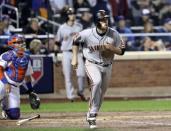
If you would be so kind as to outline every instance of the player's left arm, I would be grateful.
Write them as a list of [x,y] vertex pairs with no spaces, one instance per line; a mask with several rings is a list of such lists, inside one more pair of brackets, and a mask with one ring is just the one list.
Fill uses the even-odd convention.
[[25,86],[24,86],[27,91],[27,92],[29,96],[29,102],[32,109],[39,109],[40,105],[40,99],[37,93],[35,93],[35,90],[34,92],[33,87],[31,83],[31,77],[32,76],[29,75],[25,76]]
[[32,84],[31,75],[33,74],[33,70],[31,64],[31,62],[29,61],[27,69],[25,76],[25,80],[24,78],[25,82],[24,84],[26,84],[24,86],[27,91],[28,94],[32,92],[33,92],[33,88]]
[[111,51],[115,54],[120,55],[124,55],[126,49],[125,44],[125,43],[119,34],[120,33],[116,33],[115,35],[115,39],[114,43],[106,43],[105,46],[106,49]]
[[80,42],[79,41],[79,37],[80,37],[78,33],[74,38],[72,48],[73,55],[72,56],[72,62],[71,63],[74,69],[77,69],[78,63],[78,56],[79,46]]
[[37,93],[35,93],[35,90],[34,92],[33,87],[31,81],[32,83],[31,76],[31,75],[33,72],[31,64],[31,62],[29,62],[28,68],[26,73],[25,80],[25,84],[26,86],[25,87],[29,96],[29,102],[32,109],[38,109],[40,106],[40,99]]
[[125,44],[123,43],[122,42],[120,47],[116,47],[112,44],[108,43],[104,45],[106,46],[105,47],[106,49],[111,51],[115,54],[120,55],[124,55],[125,51]]
[[8,52],[6,52],[0,55],[0,77],[1,81],[3,81],[5,85],[4,88],[5,86],[6,93],[10,93],[11,89],[11,86],[8,82],[5,76],[4,75],[5,69],[6,69],[8,64],[11,60],[12,56],[13,53],[10,51]]

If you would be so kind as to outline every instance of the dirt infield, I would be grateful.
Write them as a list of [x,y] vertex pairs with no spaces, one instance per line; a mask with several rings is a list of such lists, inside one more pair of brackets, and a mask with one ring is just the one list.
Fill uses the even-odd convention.
[[[109,112],[99,113],[99,115],[97,118],[97,124],[99,129],[108,129],[120,131],[170,131],[171,129],[171,112],[167,111],[168,112],[163,112],[159,111],[161,112]],[[0,120],[0,128],[7,127],[11,128],[15,127],[30,128],[30,127],[34,128],[39,127],[66,127],[71,128],[75,127],[82,128],[88,128],[88,125],[85,118],[85,113],[76,113],[70,112],[72,113],[40,113],[41,117],[42,118],[32,120],[22,125],[18,126],[16,124],[17,121],[7,120]],[[27,114],[22,114],[22,118],[21,119],[29,117],[35,114],[25,113]]]

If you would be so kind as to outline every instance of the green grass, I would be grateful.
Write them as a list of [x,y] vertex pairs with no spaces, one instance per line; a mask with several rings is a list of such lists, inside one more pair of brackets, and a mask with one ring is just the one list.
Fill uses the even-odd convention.
[[[131,111],[171,111],[171,100],[132,100],[126,101],[104,101],[100,111],[103,112],[115,112],[120,111],[124,112]],[[41,103],[41,107],[39,110],[35,110],[35,112],[77,112],[87,112],[88,108],[88,102],[76,102],[72,103],[68,102],[63,102],[65,103]],[[0,128],[0,131],[90,131],[90,129],[81,128]],[[30,107],[30,105],[28,104],[21,104],[21,111],[24,112],[34,112]],[[112,131],[115,129],[95,129],[97,130],[92,130],[95,131]],[[114,130],[117,131],[119,130]]]
[[[109,112],[126,111],[164,111],[171,110],[171,100],[130,100],[128,101],[104,101],[100,111],[103,112]],[[86,112],[88,108],[88,102],[75,102],[73,103],[65,102],[63,103],[41,103],[41,106],[39,110],[37,111],[42,112]],[[24,112],[33,112],[30,107],[29,104],[22,104],[21,107],[21,111]]]

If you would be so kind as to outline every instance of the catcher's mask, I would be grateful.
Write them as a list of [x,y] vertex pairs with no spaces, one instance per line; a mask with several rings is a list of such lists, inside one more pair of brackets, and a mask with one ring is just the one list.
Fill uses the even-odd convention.
[[25,39],[24,36],[18,34],[16,35],[11,36],[8,40],[8,43],[7,43],[10,48],[13,49],[23,50],[24,51],[26,47]]
[[99,10],[96,15],[96,20],[97,18],[96,22],[97,21],[96,25],[97,27],[98,28],[102,30],[106,30],[108,26],[108,22],[109,16],[107,15],[105,10]]

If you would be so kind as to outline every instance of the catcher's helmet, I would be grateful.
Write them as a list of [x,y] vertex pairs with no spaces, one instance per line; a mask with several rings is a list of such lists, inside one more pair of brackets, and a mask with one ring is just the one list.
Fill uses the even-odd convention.
[[101,26],[100,22],[105,20],[109,18],[109,15],[107,15],[105,10],[99,10],[96,15],[96,26],[100,28]]
[[25,48],[25,39],[23,35],[15,34],[17,35],[14,35],[9,38],[7,43],[9,47],[13,49],[16,48]]

